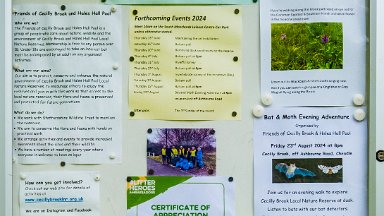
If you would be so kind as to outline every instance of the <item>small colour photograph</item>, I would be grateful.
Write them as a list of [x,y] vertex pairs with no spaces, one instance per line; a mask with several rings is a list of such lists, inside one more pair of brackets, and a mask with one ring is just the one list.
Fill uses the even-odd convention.
[[215,130],[211,128],[150,128],[147,132],[147,169],[148,175],[161,176],[216,176],[216,143]]
[[324,22],[320,22],[318,23],[275,23],[271,24],[271,71],[300,70],[327,69],[343,69],[343,28],[342,23]]
[[343,167],[342,158],[302,158],[298,159],[272,159],[272,183],[343,183]]

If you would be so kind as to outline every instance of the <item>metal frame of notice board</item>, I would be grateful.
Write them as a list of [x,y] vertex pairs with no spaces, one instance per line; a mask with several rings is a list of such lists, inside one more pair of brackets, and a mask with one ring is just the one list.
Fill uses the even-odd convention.
[[0,29],[0,64],[2,68],[0,76],[0,157],[2,161],[0,163],[0,215],[8,216],[12,215],[12,179],[13,175],[12,170],[12,127],[8,127],[12,124],[12,97],[6,97],[12,93],[12,68],[11,64],[12,60],[11,52],[12,54],[12,24],[11,20],[12,4],[11,0],[5,0],[0,3],[0,15],[1,13],[0,22],[2,23]]
[[384,153],[381,151],[384,150],[384,136],[383,132],[384,128],[384,78],[384,42],[382,38],[384,38],[384,14],[382,13],[384,8],[384,2],[379,0],[372,0],[370,3],[370,60],[369,87],[370,97],[369,104],[370,104],[369,111],[369,166],[368,199],[369,215],[384,215],[384,206],[381,204],[384,199],[384,185],[379,183],[383,181],[384,173]]
[[[384,162],[378,162],[384,157],[379,150],[384,150],[384,83],[384,39],[384,12],[384,2],[380,0],[370,0],[370,7],[370,69],[367,77],[370,85],[368,85],[369,95],[369,164],[368,201],[369,215],[384,215],[384,205],[380,205],[384,198],[384,185],[379,183],[384,177]],[[18,175],[12,172],[12,128],[8,126],[12,125],[12,98],[6,96],[12,94],[12,55],[12,36],[11,32],[12,26],[11,20],[12,4],[11,0],[6,0],[1,2],[0,10],[1,14],[0,22],[2,23],[0,36],[1,40],[0,45],[1,55],[0,60],[3,71],[0,76],[0,103],[0,156],[1,160],[0,167],[0,215],[8,216],[12,216],[12,178]]]

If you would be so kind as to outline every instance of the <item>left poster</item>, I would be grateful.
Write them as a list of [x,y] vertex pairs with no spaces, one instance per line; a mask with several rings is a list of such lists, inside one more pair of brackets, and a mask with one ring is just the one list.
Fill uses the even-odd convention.
[[53,163],[61,161],[84,164],[115,163],[120,161],[121,147],[121,87],[121,19],[120,8],[102,5],[92,5],[70,4],[63,5],[51,4],[22,4],[13,6],[13,66],[14,70],[13,79],[13,145],[14,155],[21,164],[40,164]]

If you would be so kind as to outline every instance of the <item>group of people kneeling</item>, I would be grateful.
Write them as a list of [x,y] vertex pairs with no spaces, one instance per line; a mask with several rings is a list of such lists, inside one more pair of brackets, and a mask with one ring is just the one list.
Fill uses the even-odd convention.
[[198,147],[197,149],[193,146],[186,149],[182,146],[181,145],[178,149],[174,146],[170,147],[171,146],[166,146],[164,145],[161,151],[162,157],[162,164],[169,164],[173,166],[175,166],[184,170],[187,170],[196,167],[202,168],[204,166],[203,157],[203,153],[201,147]]

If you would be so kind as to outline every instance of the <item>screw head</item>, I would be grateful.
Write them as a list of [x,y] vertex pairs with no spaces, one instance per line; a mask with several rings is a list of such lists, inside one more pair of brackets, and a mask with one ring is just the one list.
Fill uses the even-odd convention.
[[380,162],[384,162],[384,151],[382,150],[380,150],[376,152],[376,160]]

